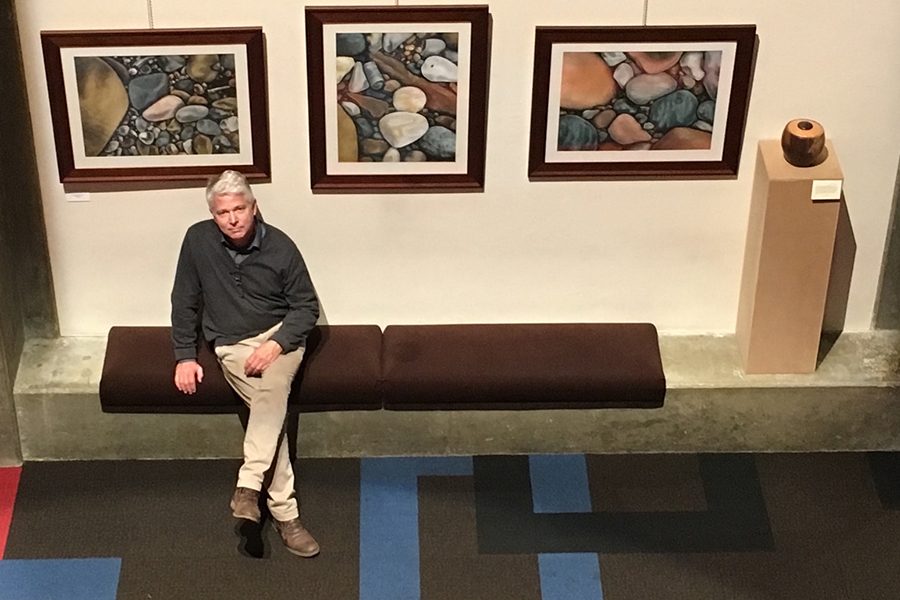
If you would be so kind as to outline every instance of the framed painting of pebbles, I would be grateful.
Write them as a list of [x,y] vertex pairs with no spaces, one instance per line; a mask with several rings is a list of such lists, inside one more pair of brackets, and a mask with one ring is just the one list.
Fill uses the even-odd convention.
[[737,176],[754,62],[756,37],[754,25],[724,25],[716,26],[588,27],[537,27],[536,36],[528,175],[530,180],[644,179],[653,178],[688,179],[730,178]]
[[490,19],[487,6],[471,6],[306,8],[306,18],[311,186],[314,193],[350,193],[482,191],[484,186],[488,65],[490,46]]
[[60,179],[63,183],[162,181],[200,181],[225,169],[237,169],[253,180],[270,177],[270,164],[263,34],[261,28],[230,28],[226,29],[172,29],[92,31],[44,31],[41,35]]

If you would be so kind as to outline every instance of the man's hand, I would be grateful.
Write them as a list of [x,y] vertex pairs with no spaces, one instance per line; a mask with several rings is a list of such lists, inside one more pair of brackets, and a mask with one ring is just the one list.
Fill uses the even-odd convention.
[[186,394],[195,394],[198,383],[202,382],[203,376],[203,369],[196,361],[191,360],[182,362],[176,365],[174,381],[177,389]]
[[260,376],[276,359],[283,351],[282,347],[276,342],[270,339],[259,346],[247,359],[244,366],[244,371],[247,376]]

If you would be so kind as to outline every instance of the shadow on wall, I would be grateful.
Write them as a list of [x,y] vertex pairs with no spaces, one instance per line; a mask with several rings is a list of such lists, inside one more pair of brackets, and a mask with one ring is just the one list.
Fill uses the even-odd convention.
[[842,193],[830,274],[823,320],[823,332],[820,340],[819,351],[817,359],[817,368],[828,353],[843,330],[846,316],[851,281],[857,246],[847,207],[846,200]]
[[878,290],[873,329],[900,329],[900,211],[897,206],[900,202],[900,164],[898,164],[897,178],[895,184],[893,200],[889,225]]

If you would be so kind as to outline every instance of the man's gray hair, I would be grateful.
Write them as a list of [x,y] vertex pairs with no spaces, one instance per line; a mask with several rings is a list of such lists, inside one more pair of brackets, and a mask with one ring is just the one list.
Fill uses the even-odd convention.
[[214,198],[218,195],[228,194],[243,195],[251,204],[255,202],[255,198],[246,177],[238,171],[230,170],[226,170],[217,176],[213,176],[209,178],[206,190],[206,197],[209,208],[212,210],[214,202]]

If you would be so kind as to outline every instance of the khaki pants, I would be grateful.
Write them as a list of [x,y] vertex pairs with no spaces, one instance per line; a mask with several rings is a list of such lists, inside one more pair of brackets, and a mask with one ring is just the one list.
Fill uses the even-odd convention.
[[249,419],[245,433],[243,447],[244,461],[238,473],[237,486],[262,491],[265,473],[272,467],[272,478],[267,490],[268,494],[267,503],[272,516],[279,521],[291,520],[300,516],[295,494],[293,469],[290,461],[287,436],[282,434],[286,417],[288,397],[293,379],[302,361],[304,348],[280,355],[260,376],[250,377],[244,374],[244,364],[247,358],[280,327],[280,323],[270,330],[232,345],[215,347],[215,351],[226,380],[241,397],[249,408]]

